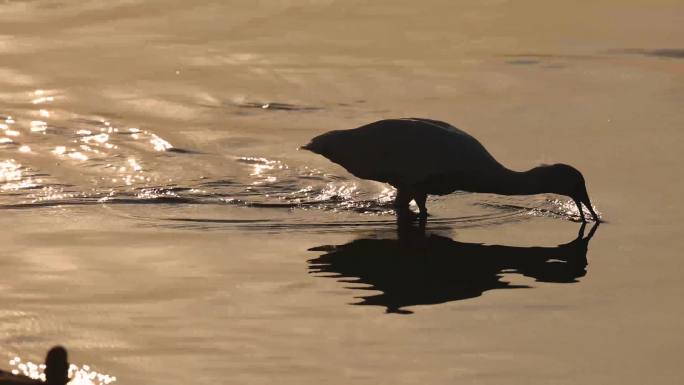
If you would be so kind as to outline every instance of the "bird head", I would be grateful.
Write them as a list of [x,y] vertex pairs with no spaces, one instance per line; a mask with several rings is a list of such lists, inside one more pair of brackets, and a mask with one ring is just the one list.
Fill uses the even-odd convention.
[[571,166],[564,164],[555,164],[553,165],[544,165],[537,168],[539,170],[540,176],[544,185],[549,187],[551,193],[568,196],[575,202],[577,206],[583,221],[584,221],[584,216],[582,208],[583,203],[592,215],[594,221],[599,222],[598,216],[595,212],[591,204],[586,188],[585,180],[580,171]]
[[49,385],[63,385],[69,382],[68,374],[69,366],[66,349],[60,346],[56,346],[48,351],[45,361],[46,367],[45,371],[46,379],[46,383]]

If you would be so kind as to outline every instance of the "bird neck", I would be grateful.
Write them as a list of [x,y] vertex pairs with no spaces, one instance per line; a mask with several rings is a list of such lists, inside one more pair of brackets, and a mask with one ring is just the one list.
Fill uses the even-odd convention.
[[503,167],[497,177],[492,179],[490,189],[492,193],[507,195],[530,195],[544,193],[544,183],[542,178],[536,170],[537,169],[532,169],[525,171],[516,171]]

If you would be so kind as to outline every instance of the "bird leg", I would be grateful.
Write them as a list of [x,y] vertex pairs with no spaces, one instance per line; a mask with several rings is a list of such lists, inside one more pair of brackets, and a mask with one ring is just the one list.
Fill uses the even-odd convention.
[[419,192],[414,195],[414,199],[419,208],[419,217],[424,218],[428,216],[426,205],[427,194],[425,193]]
[[585,216],[583,210],[582,204],[579,201],[575,200],[575,202],[577,206],[581,219],[581,220],[584,224],[586,221]]
[[397,194],[394,203],[395,209],[398,215],[404,217],[408,215],[412,214],[409,208],[410,201],[414,199],[413,193],[406,190],[401,189],[397,189]]

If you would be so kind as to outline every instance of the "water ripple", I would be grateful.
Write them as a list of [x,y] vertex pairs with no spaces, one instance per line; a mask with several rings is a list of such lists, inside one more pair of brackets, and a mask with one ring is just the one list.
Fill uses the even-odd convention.
[[[26,208],[69,205],[94,205],[98,204],[117,205],[146,204],[205,205],[226,205],[259,208],[297,210],[319,210],[331,212],[347,212],[375,216],[394,215],[393,202],[396,192],[388,186],[375,183],[344,178],[307,167],[292,167],[282,161],[258,157],[237,157],[234,162],[245,167],[245,172],[230,178],[211,179],[204,177],[183,185],[175,184],[136,187],[124,181],[123,185],[87,191],[79,191],[70,185],[44,184],[35,175],[24,177],[25,168],[13,161],[0,162],[0,190],[28,189],[33,192],[24,195],[25,200],[21,202],[7,202],[0,205],[4,208]],[[526,197],[510,197],[493,195],[457,193],[446,197],[435,197],[430,200],[445,205],[455,204],[459,207],[481,207],[484,211],[480,213],[431,218],[431,222],[446,221],[450,223],[473,224],[511,221],[540,216],[579,221],[579,214],[573,202],[548,196]],[[205,223],[224,224],[233,222],[187,219],[188,223]],[[282,223],[262,222],[257,226],[275,228],[289,225]],[[128,163],[132,171],[141,171],[142,167],[129,159]],[[174,222],[183,222],[178,217]],[[322,227],[314,223],[312,227]]]
[[[84,116],[59,110],[59,102],[66,97],[57,90],[39,90],[30,93],[25,101],[30,107],[28,111],[0,115],[0,147],[4,150],[0,162],[0,208],[22,209],[59,206],[102,205],[212,205],[307,212],[350,213],[379,218],[394,215],[393,201],[397,191],[384,184],[340,175],[287,159],[266,157],[260,154],[245,155],[213,154],[173,147],[171,141],[150,129],[134,127],[125,122],[99,116]],[[442,207],[433,211],[441,216],[431,218],[431,222],[467,225],[491,224],[540,216],[579,221],[579,213],[571,202],[550,198],[508,197],[468,194],[455,194],[445,197],[431,197],[431,207]],[[265,221],[239,225],[266,228],[325,228],[309,215],[303,215],[280,222]],[[241,102],[240,107],[251,108],[293,110],[306,110],[312,108],[283,103]],[[233,223],[192,218],[168,220],[175,226],[224,226]],[[377,226],[376,220],[346,220],[345,226]],[[342,225],[333,221],[330,226]]]

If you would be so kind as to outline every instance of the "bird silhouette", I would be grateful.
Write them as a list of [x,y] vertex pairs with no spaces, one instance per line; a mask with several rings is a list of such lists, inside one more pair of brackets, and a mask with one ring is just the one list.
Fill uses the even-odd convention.
[[412,313],[402,308],[415,305],[430,305],[479,297],[487,290],[502,289],[530,288],[524,285],[515,285],[501,280],[504,273],[516,273],[533,278],[539,282],[572,283],[586,274],[588,244],[599,226],[598,222],[593,225],[588,235],[584,237],[586,223],[581,224],[577,238],[570,242],[554,247],[520,247],[457,242],[449,238],[435,234],[425,234],[424,219],[419,227],[400,221],[397,239],[358,239],[343,245],[313,247],[309,251],[324,251],[323,255],[309,260],[309,273],[319,276],[335,278],[342,282],[368,285],[364,287],[350,287],[356,290],[380,291],[380,294],[358,297],[362,300],[354,304],[384,306],[389,313]]
[[45,382],[20,375],[16,375],[0,370],[0,385],[66,385],[69,381],[68,374],[69,366],[66,349],[60,346],[56,346],[48,351],[45,361],[46,366],[44,373],[46,378]]
[[465,132],[444,122],[419,118],[381,120],[354,129],[330,131],[314,138],[302,148],[321,155],[340,165],[357,177],[388,183],[397,189],[395,204],[398,214],[410,213],[409,204],[414,199],[419,208],[421,217],[427,217],[426,201],[428,194],[443,195],[459,190],[471,192],[510,195],[528,195],[544,193],[553,193],[570,197],[577,205],[582,221],[586,221],[581,204],[586,206],[595,221],[599,220],[590,202],[583,176],[577,169],[565,164],[543,165],[521,172],[510,170],[497,161],[478,140]]

